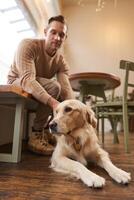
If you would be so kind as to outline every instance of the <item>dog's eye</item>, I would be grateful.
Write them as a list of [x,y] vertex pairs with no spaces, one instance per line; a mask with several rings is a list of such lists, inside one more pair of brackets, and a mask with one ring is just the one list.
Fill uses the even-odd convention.
[[71,112],[72,110],[72,108],[70,107],[65,107],[64,111],[67,112]]

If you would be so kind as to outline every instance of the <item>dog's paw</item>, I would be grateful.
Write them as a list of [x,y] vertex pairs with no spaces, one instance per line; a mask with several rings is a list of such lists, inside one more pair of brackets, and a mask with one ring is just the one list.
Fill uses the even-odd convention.
[[92,174],[92,176],[89,172],[89,174],[83,174],[83,176],[81,178],[84,183],[89,187],[102,188],[105,184],[105,179],[95,174]]
[[113,179],[118,183],[127,184],[131,181],[131,174],[124,171],[124,170],[117,168],[115,169],[117,170],[115,170],[110,174]]

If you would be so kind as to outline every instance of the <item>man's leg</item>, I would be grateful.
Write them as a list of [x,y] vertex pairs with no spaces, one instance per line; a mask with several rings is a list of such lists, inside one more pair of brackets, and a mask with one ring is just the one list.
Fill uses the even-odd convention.
[[[52,112],[51,108],[47,105],[45,105],[41,103],[40,103],[37,110],[36,115],[36,117],[34,121],[34,126],[32,126],[36,129],[34,130],[40,130],[44,127],[47,122],[49,116]],[[58,99],[60,94],[61,88],[59,83],[55,80],[48,79],[42,78],[37,78],[37,80],[44,88],[50,95],[56,99]]]
[[[37,109],[36,116],[34,121],[32,134],[29,139],[29,147],[32,151],[40,154],[49,155],[53,152],[54,147],[50,144],[49,145],[50,133],[47,131],[43,129],[47,126],[48,118],[52,112],[51,108],[47,105],[45,105],[42,103],[40,103]],[[59,83],[55,80],[47,79],[38,77],[37,80],[44,88],[50,95],[56,99],[58,99],[60,95],[61,88]]]

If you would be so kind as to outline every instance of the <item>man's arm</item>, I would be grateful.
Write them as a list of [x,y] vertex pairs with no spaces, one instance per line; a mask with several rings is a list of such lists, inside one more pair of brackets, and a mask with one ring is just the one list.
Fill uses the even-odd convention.
[[65,72],[59,72],[57,75],[57,79],[61,86],[61,99],[63,100],[70,99],[74,99],[75,97],[74,93],[72,89],[71,85],[69,81],[69,77],[67,73]]
[[48,105],[54,110],[60,102],[55,99],[52,97],[51,96],[48,100]]
[[[36,58],[36,51],[37,51],[34,45],[36,45],[31,42],[31,40],[23,40],[20,44],[17,52],[15,58],[16,67],[19,72],[19,83],[20,85],[24,90],[25,91],[32,94],[37,100],[45,104],[47,104],[48,103],[52,108],[55,107],[56,103],[56,100],[52,98],[47,92],[40,84],[37,80],[36,82],[36,71],[34,61]],[[51,98],[51,101],[50,99]],[[48,101],[49,99],[49,102]]]
[[74,93],[71,86],[69,79],[69,67],[66,61],[62,55],[60,55],[59,58],[59,63],[58,61],[59,69],[59,70],[57,74],[57,79],[61,86],[61,99],[63,100],[70,99],[74,99],[75,97]]

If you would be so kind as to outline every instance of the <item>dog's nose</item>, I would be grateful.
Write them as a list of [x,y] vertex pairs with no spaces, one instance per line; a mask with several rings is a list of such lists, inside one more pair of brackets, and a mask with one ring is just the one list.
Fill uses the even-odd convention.
[[50,128],[52,132],[57,132],[57,123],[56,122],[52,122],[49,124],[49,128]]

